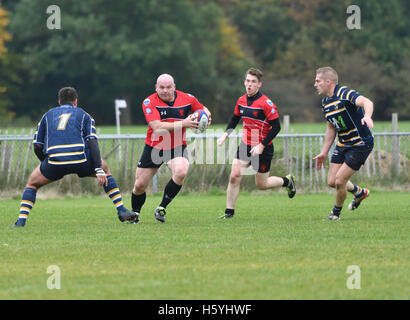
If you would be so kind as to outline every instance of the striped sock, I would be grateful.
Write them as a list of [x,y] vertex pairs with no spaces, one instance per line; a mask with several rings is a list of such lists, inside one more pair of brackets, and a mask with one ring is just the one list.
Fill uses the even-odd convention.
[[364,194],[364,188],[358,187],[358,191],[357,189],[356,193],[354,193],[355,197],[358,198],[362,197]]
[[354,194],[357,192],[359,187],[357,185],[353,184],[353,189],[350,191],[348,191]]
[[357,197],[358,195],[362,193],[363,190],[364,189],[359,186],[354,184],[353,183],[353,188],[350,192]]
[[123,203],[121,194],[118,186],[113,176],[111,175],[107,177],[108,182],[107,186],[103,186],[106,193],[112,201],[118,212],[125,211],[124,203]]
[[334,206],[332,210],[333,214],[335,214],[335,215],[339,216],[342,210],[342,207],[339,207],[335,205]]
[[22,198],[20,205],[20,208],[18,221],[19,223],[24,225],[32,208],[33,208],[36,198],[36,190],[30,188],[26,188],[23,193]]

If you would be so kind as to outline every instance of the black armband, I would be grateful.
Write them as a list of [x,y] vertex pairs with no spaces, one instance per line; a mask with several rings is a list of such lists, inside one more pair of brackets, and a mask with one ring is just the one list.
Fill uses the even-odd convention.
[[98,141],[96,138],[92,137],[85,140],[87,141],[90,152],[91,161],[95,169],[96,168],[101,168],[102,164],[100,152],[99,148]]
[[229,132],[229,133],[234,129],[235,129],[241,118],[241,116],[236,116],[238,115],[233,114],[230,120],[230,122],[229,122],[225,131]]
[[46,156],[43,152],[43,145],[41,144],[34,144],[33,149],[34,147],[34,152],[39,160],[42,161],[46,158]]
[[274,139],[281,129],[280,122],[279,118],[276,119],[268,121],[271,126],[271,128],[267,135],[262,141],[261,143],[265,146],[266,146]]

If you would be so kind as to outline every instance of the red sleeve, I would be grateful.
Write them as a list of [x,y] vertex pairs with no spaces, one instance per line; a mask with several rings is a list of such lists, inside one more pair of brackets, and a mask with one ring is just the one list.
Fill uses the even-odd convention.
[[234,111],[234,115],[239,116],[241,116],[239,108],[239,98],[235,106]]
[[196,97],[190,94],[186,94],[190,97],[191,111],[191,112],[195,112],[197,110],[204,110],[204,106],[200,103]]
[[273,120],[279,118],[279,116],[276,105],[269,99],[267,99],[264,105],[264,113],[266,117],[267,121]]
[[159,113],[157,109],[149,98],[148,98],[143,101],[142,106],[143,112],[147,123],[148,123],[155,120],[161,120],[160,114]]

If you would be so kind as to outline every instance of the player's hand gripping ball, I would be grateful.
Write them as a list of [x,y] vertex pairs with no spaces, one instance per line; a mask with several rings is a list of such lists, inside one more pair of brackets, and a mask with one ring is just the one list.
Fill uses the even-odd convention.
[[192,118],[193,120],[198,122],[198,129],[194,130],[195,133],[201,133],[205,131],[207,127],[208,123],[208,117],[206,113],[202,110],[197,110],[192,114]]

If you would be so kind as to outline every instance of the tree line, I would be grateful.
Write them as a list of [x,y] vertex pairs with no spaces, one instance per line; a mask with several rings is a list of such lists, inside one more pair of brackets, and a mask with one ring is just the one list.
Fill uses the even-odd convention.
[[406,0],[358,0],[353,3],[360,8],[360,29],[349,29],[346,24],[349,14],[346,10],[353,2],[345,0],[213,0],[123,0],[117,1],[99,0],[77,1],[57,0],[52,3],[60,8],[62,29],[47,28],[49,0],[0,0],[0,125],[39,121],[39,115],[57,104],[57,90],[64,86],[75,86],[79,92],[79,104],[95,117],[97,124],[114,124],[114,98],[125,98],[129,107],[121,123],[138,124],[145,123],[141,108],[142,99],[154,92],[155,79],[162,73],[173,74],[178,89],[193,94],[213,112],[214,122],[225,123],[232,112],[236,100],[243,92],[244,72],[251,66],[260,68],[264,73],[262,90],[278,105],[280,114],[290,114],[294,121],[321,121],[320,99],[313,88],[315,69],[329,64],[338,71],[341,83],[354,88],[375,102],[374,119],[387,120],[392,112],[398,112],[401,119],[410,119],[410,79],[409,22],[410,2]]

